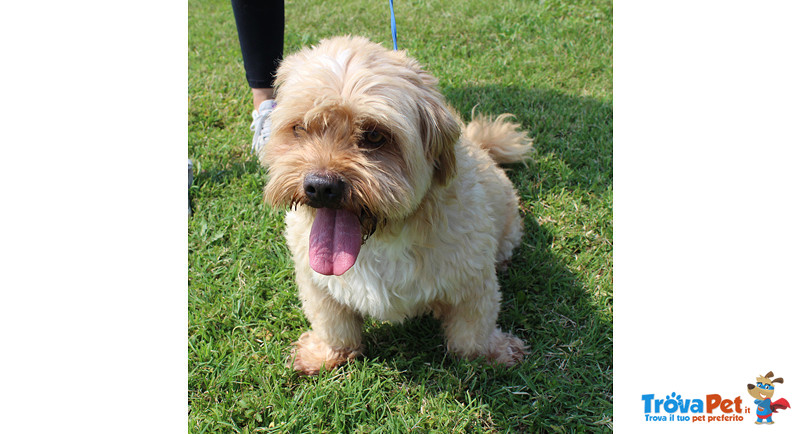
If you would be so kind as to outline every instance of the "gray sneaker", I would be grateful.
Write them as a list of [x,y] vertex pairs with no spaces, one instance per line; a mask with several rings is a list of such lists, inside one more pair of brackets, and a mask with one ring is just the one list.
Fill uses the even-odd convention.
[[271,132],[271,121],[269,117],[276,105],[274,100],[269,99],[261,103],[258,110],[252,112],[253,121],[251,124],[250,128],[254,133],[251,149],[251,153],[258,154],[260,150],[268,140]]

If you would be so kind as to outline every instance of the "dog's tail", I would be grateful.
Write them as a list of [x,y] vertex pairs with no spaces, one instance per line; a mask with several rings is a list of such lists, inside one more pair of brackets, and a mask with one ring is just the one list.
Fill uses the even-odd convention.
[[532,140],[528,135],[527,131],[521,129],[521,125],[507,120],[514,117],[508,113],[500,115],[493,119],[485,115],[475,114],[473,109],[473,119],[467,126],[465,132],[466,137],[487,151],[495,162],[501,164],[512,163],[527,160],[530,156]]

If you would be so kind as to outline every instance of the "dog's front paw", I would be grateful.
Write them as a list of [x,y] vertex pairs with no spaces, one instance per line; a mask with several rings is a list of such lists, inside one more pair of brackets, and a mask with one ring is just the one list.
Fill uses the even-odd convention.
[[496,330],[490,339],[490,347],[486,358],[491,362],[498,363],[508,367],[513,366],[521,362],[528,353],[526,344],[520,339],[513,335]]
[[325,343],[319,336],[312,331],[307,331],[301,335],[297,342],[293,343],[293,348],[287,365],[303,375],[317,375],[322,369],[330,370],[353,359],[361,354],[360,349],[334,348]]

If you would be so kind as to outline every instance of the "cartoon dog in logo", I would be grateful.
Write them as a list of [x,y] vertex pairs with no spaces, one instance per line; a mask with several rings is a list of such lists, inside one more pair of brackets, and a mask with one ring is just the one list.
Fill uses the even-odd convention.
[[757,385],[747,384],[748,392],[752,397],[757,398],[754,402],[758,405],[757,412],[757,419],[756,424],[763,424],[761,423],[773,424],[772,418],[772,414],[784,409],[791,408],[788,401],[782,398],[772,402],[772,398],[775,390],[774,383],[782,383],[785,381],[780,377],[771,380],[774,374],[771,370],[764,377],[756,376]]

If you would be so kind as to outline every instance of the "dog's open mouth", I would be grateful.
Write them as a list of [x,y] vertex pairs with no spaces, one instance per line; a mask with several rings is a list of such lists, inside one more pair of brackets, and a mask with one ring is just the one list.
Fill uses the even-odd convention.
[[311,268],[318,273],[325,275],[333,275],[340,276],[353,266],[359,253],[362,242],[362,227],[358,216],[348,210],[342,209],[318,208],[310,233],[309,244],[309,258]]

